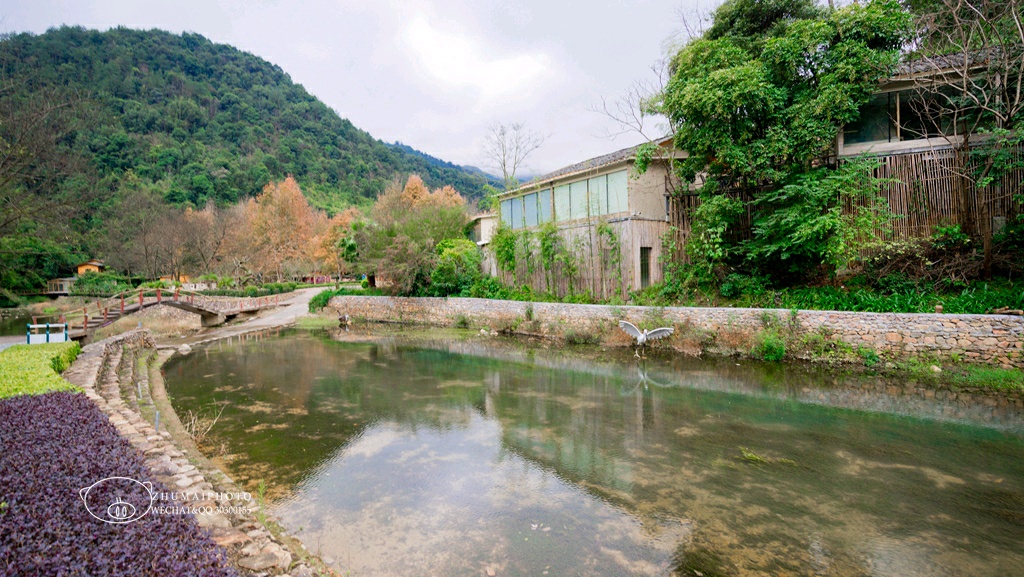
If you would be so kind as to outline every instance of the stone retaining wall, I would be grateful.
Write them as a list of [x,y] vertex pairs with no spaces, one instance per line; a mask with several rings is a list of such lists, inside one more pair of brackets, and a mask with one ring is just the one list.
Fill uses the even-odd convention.
[[564,336],[570,332],[608,334],[620,318],[650,328],[672,325],[705,331],[717,336],[741,332],[756,333],[772,322],[806,332],[823,330],[855,347],[865,347],[902,356],[926,353],[944,356],[956,354],[965,360],[1024,368],[1024,317],[1004,315],[978,315],[879,313],[766,309],[613,306],[509,301],[465,298],[421,298],[354,296],[341,296],[332,298],[330,305],[337,313],[373,321],[421,323],[451,327],[469,320],[475,327],[486,323],[491,329],[540,334],[544,336]]

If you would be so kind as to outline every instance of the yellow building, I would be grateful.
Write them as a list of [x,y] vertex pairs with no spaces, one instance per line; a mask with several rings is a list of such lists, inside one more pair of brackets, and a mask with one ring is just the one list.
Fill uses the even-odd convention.
[[87,272],[102,272],[106,267],[101,260],[93,259],[76,265],[76,269],[78,276]]

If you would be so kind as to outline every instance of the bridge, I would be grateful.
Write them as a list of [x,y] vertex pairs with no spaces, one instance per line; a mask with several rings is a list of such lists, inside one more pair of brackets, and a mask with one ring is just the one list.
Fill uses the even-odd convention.
[[140,288],[130,291],[125,291],[113,296],[87,305],[83,308],[57,315],[33,317],[33,324],[52,323],[67,323],[69,336],[73,339],[85,338],[88,332],[112,323],[120,318],[156,305],[165,305],[201,315],[202,327],[217,326],[239,315],[255,313],[263,309],[278,306],[278,295],[259,297],[217,297],[178,289]]

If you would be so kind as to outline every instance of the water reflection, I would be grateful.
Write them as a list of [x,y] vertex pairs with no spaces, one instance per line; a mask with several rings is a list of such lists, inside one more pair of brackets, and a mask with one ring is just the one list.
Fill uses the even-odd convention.
[[[357,575],[481,574],[490,569],[501,575],[664,575],[668,574],[1011,575],[1024,561],[1019,545],[1024,534],[1024,448],[1020,435],[996,429],[811,404],[862,397],[877,411],[887,403],[874,388],[814,387],[810,376],[791,371],[770,373],[733,363],[671,360],[646,366],[596,362],[553,351],[501,347],[469,339],[411,347],[398,341],[339,343],[301,333],[258,342],[211,346],[167,366],[168,384],[178,410],[230,401],[205,449],[244,485],[265,477],[273,488],[274,513],[312,549]],[[996,423],[1008,431],[1020,430],[1021,415],[1003,410]],[[944,414],[923,399],[905,404],[929,418]],[[992,420],[990,408],[978,408],[978,421]],[[452,350],[504,356],[501,360]],[[958,404],[970,416],[972,405]]]

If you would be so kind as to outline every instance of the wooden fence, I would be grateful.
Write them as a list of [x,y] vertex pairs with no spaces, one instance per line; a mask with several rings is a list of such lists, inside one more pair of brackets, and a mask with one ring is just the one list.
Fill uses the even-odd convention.
[[[931,236],[937,226],[958,223],[962,201],[957,192],[955,161],[951,150],[928,151],[878,157],[880,164],[875,171],[875,177],[890,180],[878,191],[896,217],[890,222],[891,230],[884,240],[901,240]],[[1020,214],[1022,207],[1013,197],[1023,193],[1024,169],[1017,169],[1004,176],[999,186],[988,186],[969,196],[966,211],[973,218],[972,227],[976,232],[982,230],[983,203],[987,203],[990,217],[1008,222]],[[691,215],[701,202],[697,194],[690,194],[674,198],[670,206],[670,222],[678,230],[677,247],[683,247],[691,231]],[[741,239],[750,237],[753,216],[748,205],[748,210],[732,233],[734,237]],[[753,193],[745,191],[734,193],[746,202],[753,199]],[[685,254],[679,254],[678,258],[685,258]]]

